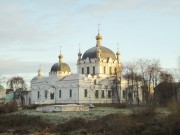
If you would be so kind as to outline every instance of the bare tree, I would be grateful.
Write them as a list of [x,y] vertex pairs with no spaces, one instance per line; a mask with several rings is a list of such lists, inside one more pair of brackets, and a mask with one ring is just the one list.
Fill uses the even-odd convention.
[[25,91],[27,88],[27,86],[23,78],[18,76],[17,76],[10,78],[7,82],[7,86],[8,84],[9,88],[14,90],[15,92],[15,98],[20,99],[22,106],[23,104],[23,95],[22,91]]
[[135,89],[137,103],[138,107],[140,105],[139,94],[139,89],[140,85],[138,84],[140,84],[142,80],[142,76],[140,74],[136,73],[135,72],[135,77],[134,77],[136,85],[135,84],[136,88],[136,91]]
[[127,82],[126,94],[127,96],[126,95],[126,99],[128,98],[129,103],[132,104],[134,95],[135,85],[135,77],[136,67],[136,63],[134,62],[132,63],[126,63],[124,67],[124,73],[123,78],[128,81]]
[[151,93],[155,92],[154,91],[153,92],[155,85],[156,87],[159,81],[160,71],[161,73],[160,61],[155,59],[151,60],[149,60],[139,59],[138,62],[139,72],[142,78],[141,79],[143,94],[143,98],[146,103],[147,104],[152,97]]
[[139,59],[137,63],[137,64],[139,71],[140,74],[142,78],[141,79],[141,85],[142,83],[141,89],[142,87],[143,100],[144,102],[145,100],[146,104],[149,97],[148,81],[148,72],[147,72],[149,68],[150,62],[152,61],[145,59]]
[[172,75],[167,71],[162,71],[160,75],[160,82],[171,83],[175,80],[174,79]]

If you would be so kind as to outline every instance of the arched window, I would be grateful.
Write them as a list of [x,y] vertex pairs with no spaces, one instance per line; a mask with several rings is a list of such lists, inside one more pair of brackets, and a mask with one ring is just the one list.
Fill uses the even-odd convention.
[[95,66],[93,66],[93,75],[95,75]]
[[59,98],[61,98],[61,90],[59,90]]
[[87,97],[88,96],[88,92],[87,89],[84,89],[84,97]]
[[40,98],[40,91],[38,91],[38,98]]
[[46,89],[45,92],[45,98],[47,98],[48,93]]
[[103,89],[102,91],[101,96],[101,98],[105,98],[105,94]]
[[115,66],[114,71],[115,76],[117,73],[117,68]]
[[53,101],[54,97],[54,93],[51,93],[50,96],[50,97]]
[[110,76],[112,73],[112,69],[113,68],[109,67],[109,72]]
[[104,74],[106,74],[106,66],[104,66]]
[[70,99],[72,96],[72,90],[70,88],[70,94],[69,92],[70,95]]
[[87,67],[87,74],[89,74],[89,67]]
[[84,74],[84,68],[82,68],[82,74]]

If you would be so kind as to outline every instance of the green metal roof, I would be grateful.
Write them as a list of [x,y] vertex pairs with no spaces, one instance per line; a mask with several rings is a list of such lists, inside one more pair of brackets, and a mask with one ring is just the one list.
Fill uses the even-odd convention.
[[13,100],[14,98],[14,93],[10,93],[5,95],[5,100]]
[[5,89],[1,84],[0,86],[0,90],[5,90]]

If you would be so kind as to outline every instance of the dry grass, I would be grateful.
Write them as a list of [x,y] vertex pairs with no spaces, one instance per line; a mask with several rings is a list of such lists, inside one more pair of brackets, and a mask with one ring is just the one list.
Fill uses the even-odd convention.
[[10,113],[13,112],[18,111],[18,105],[16,101],[12,101],[10,102],[9,102],[5,104],[1,104],[0,107],[0,114]]
[[[126,114],[118,113],[117,112],[105,115],[106,116],[102,115],[93,119],[88,119],[85,117],[72,117],[68,120],[64,122],[60,119],[53,123],[50,121],[45,119],[41,116],[12,113],[13,114],[0,115],[0,133],[17,134],[43,135],[57,134],[64,135],[176,135],[180,134],[180,113],[173,112],[167,115],[161,115],[161,113],[157,113],[154,108],[150,107],[150,108],[144,107],[146,108],[138,108],[130,114]],[[56,115],[64,115],[64,113],[53,113]],[[68,115],[73,114],[77,114],[73,112]],[[94,113],[93,112],[84,112],[87,113]],[[96,112],[97,110],[93,111]]]
[[169,110],[173,113],[180,113],[180,102],[179,102],[175,100],[171,100],[168,104],[169,105],[167,105]]
[[13,132],[15,134],[20,134],[31,133],[32,131],[41,130],[51,125],[50,124],[50,123],[41,119],[41,117],[35,116],[30,116],[18,114],[19,115],[15,115],[11,114],[13,115],[0,115],[0,132]]

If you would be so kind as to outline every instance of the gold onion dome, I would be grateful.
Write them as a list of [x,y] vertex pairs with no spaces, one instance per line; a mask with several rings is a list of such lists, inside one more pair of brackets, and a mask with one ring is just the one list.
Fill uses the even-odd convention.
[[120,51],[118,50],[116,54],[116,55],[120,55]]
[[93,58],[97,58],[97,53],[101,53],[101,57],[102,59],[106,59],[111,58],[113,60],[117,59],[116,58],[115,53],[111,50],[103,46],[102,47],[101,39],[102,41],[102,37],[99,33],[99,32],[98,30],[98,35],[96,37],[97,42],[96,46],[89,49],[83,54],[82,59],[86,59],[87,58],[91,59]]
[[99,33],[99,31],[97,37],[96,35],[96,40],[102,40],[102,37]]
[[38,71],[38,76],[42,76],[42,69],[40,67]]
[[65,72],[71,72],[71,70],[68,64],[64,63],[55,63],[51,68],[51,72],[56,72],[60,71]]
[[101,53],[101,51],[99,47],[97,50],[97,53]]
[[83,54],[79,51],[78,55],[81,56]]
[[63,55],[61,53],[59,56],[59,59],[62,59],[63,57]]
[[68,64],[67,64],[63,62],[63,57],[62,52],[60,49],[59,62],[60,63],[55,63],[51,68],[51,72],[59,72],[57,71],[64,72],[71,72],[71,70]]

